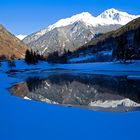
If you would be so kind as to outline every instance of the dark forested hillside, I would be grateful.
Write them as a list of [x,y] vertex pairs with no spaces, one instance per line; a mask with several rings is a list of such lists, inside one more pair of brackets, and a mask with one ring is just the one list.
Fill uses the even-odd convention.
[[[117,30],[104,34],[94,39],[90,42],[87,44],[83,46],[78,50],[75,51],[75,54],[80,53],[90,53],[94,54],[103,51],[112,51],[112,59],[140,59],[140,18],[137,18],[126,25]],[[99,61],[101,60],[96,60]],[[110,58],[109,60],[111,60]]]

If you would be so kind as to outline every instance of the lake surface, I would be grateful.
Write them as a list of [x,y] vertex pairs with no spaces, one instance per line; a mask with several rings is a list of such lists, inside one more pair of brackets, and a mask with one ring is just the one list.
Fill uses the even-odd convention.
[[120,75],[114,76],[116,75],[86,74],[78,73],[71,70],[53,70],[49,71],[36,72],[28,74],[20,74],[22,73],[12,75],[13,77],[17,77],[22,79],[20,83],[15,84],[10,90],[12,95],[27,99],[44,102],[46,103],[53,104],[62,105],[70,107],[77,107],[91,109],[98,111],[117,112],[123,112],[140,110],[140,80],[131,78],[127,75]]

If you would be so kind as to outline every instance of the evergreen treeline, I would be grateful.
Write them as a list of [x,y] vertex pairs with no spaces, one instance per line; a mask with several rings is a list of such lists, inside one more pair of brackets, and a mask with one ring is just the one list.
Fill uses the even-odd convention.
[[130,36],[130,34],[126,35],[123,35],[116,39],[117,45],[116,52],[115,52],[117,60],[119,60],[121,62],[126,62],[128,60],[135,60],[140,59],[140,30],[137,30],[133,35],[133,37],[131,33],[131,39],[128,39],[128,36]]
[[44,60],[44,59],[43,55],[40,55],[39,52],[36,52],[32,50],[26,50],[25,58],[25,62],[28,64],[34,64],[34,65],[38,63],[39,60]]
[[135,55],[135,59],[136,59],[140,60],[140,28],[135,32],[134,39],[134,47],[136,54]]
[[115,52],[116,56],[116,59],[120,61],[121,62],[126,62],[128,60],[132,60],[133,59],[133,55],[134,51],[133,47],[128,47],[128,41],[126,36],[122,36],[116,39],[117,41],[117,47],[115,51],[117,52]]
[[61,55],[60,56],[58,51],[55,51],[55,52],[48,55],[47,57],[47,61],[50,63],[62,63],[60,64],[68,63],[68,58],[72,53],[69,51],[64,50],[64,53]]

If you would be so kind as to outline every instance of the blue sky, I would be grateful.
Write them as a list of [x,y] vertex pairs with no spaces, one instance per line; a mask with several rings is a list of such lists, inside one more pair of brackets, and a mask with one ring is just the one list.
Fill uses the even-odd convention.
[[53,23],[62,18],[65,18],[84,11],[90,12],[91,14],[95,16],[99,14],[105,10],[111,8],[115,8],[119,10],[125,11],[131,14],[140,14],[140,1],[138,0],[49,0],[51,1],[43,0],[0,0],[0,23],[4,25],[9,31],[17,35],[18,34],[29,34],[49,25]]

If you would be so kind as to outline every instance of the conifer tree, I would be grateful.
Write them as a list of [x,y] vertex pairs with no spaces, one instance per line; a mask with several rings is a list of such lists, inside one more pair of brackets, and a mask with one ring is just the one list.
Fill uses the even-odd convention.
[[28,64],[35,64],[33,65],[37,64],[39,59],[36,52],[33,52],[33,50],[29,51],[31,50],[27,50],[25,56],[25,62]]

